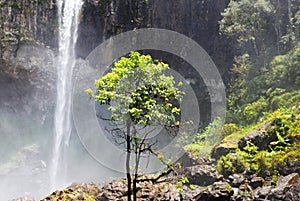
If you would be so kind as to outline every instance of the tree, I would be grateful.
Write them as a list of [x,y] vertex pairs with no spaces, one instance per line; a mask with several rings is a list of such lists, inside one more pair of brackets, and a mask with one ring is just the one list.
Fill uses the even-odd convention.
[[[274,19],[272,16],[274,9],[273,5],[271,4],[269,0],[231,0],[229,4],[228,8],[226,8],[222,14],[223,18],[220,22],[220,31],[225,34],[236,39],[237,43],[240,48],[248,50],[249,55],[255,55],[257,59],[262,60],[261,64],[266,65],[266,59],[265,61],[267,51],[266,46],[267,38],[273,38],[273,30],[268,29],[269,23],[273,24]],[[251,54],[251,51],[255,53]]]
[[[168,65],[159,61],[153,61],[150,55],[142,55],[137,52],[131,52],[128,58],[122,57],[119,61],[115,63],[111,71],[99,79],[94,82],[97,90],[95,95],[91,89],[87,90],[87,93],[102,105],[108,105],[111,112],[111,120],[125,126],[111,132],[118,133],[117,138],[124,140],[117,143],[121,144],[124,143],[126,152],[126,168],[128,195],[128,200],[131,200],[131,194],[136,201],[136,196],[137,190],[136,185],[138,181],[138,173],[141,157],[151,154],[154,154],[165,162],[161,156],[155,152],[154,146],[155,142],[148,141],[148,135],[152,132],[151,127],[156,126],[161,126],[166,129],[173,129],[178,128],[180,123],[177,120],[180,114],[180,109],[176,106],[181,100],[184,93],[178,88],[182,83],[176,84],[173,77],[165,75],[165,71],[168,69]],[[132,174],[130,166],[131,154],[134,154],[134,161],[135,163]],[[130,187],[133,183],[133,188]]]

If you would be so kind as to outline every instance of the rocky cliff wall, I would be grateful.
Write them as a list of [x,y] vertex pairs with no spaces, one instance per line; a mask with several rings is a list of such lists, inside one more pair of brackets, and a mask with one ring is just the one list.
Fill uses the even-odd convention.
[[[56,0],[0,0],[0,68],[1,96],[0,109],[32,115],[43,122],[47,119],[52,121],[54,110],[56,87],[55,83],[56,77],[56,68],[55,64],[58,41],[58,24]],[[84,59],[93,49],[106,39],[120,33],[138,28],[162,28],[172,30],[184,34],[199,43],[210,55],[218,68],[225,82],[229,77],[229,70],[232,60],[232,55],[228,40],[219,34],[218,22],[221,18],[221,12],[228,6],[229,0],[175,0],[169,1],[157,0],[84,0],[79,29],[79,35],[76,48],[77,56]],[[199,101],[200,109],[203,122],[210,122],[211,107],[208,92],[204,83],[191,66],[180,58],[167,53],[154,51],[144,51],[144,53],[150,53],[156,58],[163,60],[187,79],[189,79]]]
[[200,44],[209,54],[213,59],[225,79],[229,76],[228,69],[232,60],[232,54],[228,45],[229,41],[219,34],[218,22],[221,18],[221,13],[227,6],[230,0],[174,0],[170,1],[160,0],[107,0],[103,1],[87,0],[84,6],[82,19],[80,29],[77,52],[80,57],[84,57],[104,40],[114,35],[137,28],[163,28],[179,32],[191,38]]
[[0,108],[2,113],[7,112],[20,115],[25,114],[42,122],[51,114],[55,98],[55,66],[54,62],[55,54],[53,50],[57,45],[57,27],[56,6],[54,1],[26,0],[0,0],[0,81],[1,85],[0,88],[1,93],[0,98]]
[[[111,36],[130,30],[137,28],[144,28],[148,27],[169,29],[183,34],[191,38],[200,44],[208,53],[212,57],[225,81],[229,76],[228,69],[232,60],[232,54],[228,45],[229,41],[224,37],[219,35],[218,22],[221,18],[221,13],[226,7],[230,0],[176,0],[172,1],[158,0],[85,0],[80,20],[79,35],[77,45],[77,57],[84,58],[97,46],[103,41]],[[23,79],[24,87],[30,91],[24,95],[28,96],[29,92],[39,89],[52,99],[49,101],[53,104],[55,97],[55,59],[57,44],[57,28],[58,24],[56,2],[55,0],[49,0],[45,1],[37,0],[0,0],[0,72],[2,77],[9,77],[12,83],[19,79]],[[193,79],[194,72],[192,68],[188,68],[188,64],[182,60],[169,54],[158,52],[150,52],[169,63],[182,75],[188,78]],[[201,92],[196,95],[204,97],[208,95],[201,94],[203,82],[196,80],[195,85],[195,91]],[[3,97],[13,97],[10,93],[10,86],[4,86],[8,94]],[[25,105],[34,97],[29,96],[25,102],[17,103],[21,106]],[[204,108],[210,108],[208,104]],[[16,90],[12,86],[12,91]],[[0,106],[4,104],[2,100]]]

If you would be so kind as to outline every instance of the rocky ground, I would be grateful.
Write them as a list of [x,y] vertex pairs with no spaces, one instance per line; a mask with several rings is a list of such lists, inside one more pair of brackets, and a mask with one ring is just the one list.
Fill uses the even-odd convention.
[[[184,161],[189,161],[192,166],[184,167],[177,171],[178,175],[172,174],[167,177],[163,178],[157,182],[143,182],[138,185],[138,200],[144,201],[149,200],[182,200],[205,201],[239,201],[253,200],[257,201],[270,200],[275,201],[279,200],[292,201],[300,201],[300,180],[299,173],[295,172],[284,176],[279,177],[277,184],[272,184],[270,177],[259,177],[256,173],[250,172],[246,172],[242,174],[235,174],[225,177],[219,174],[215,168],[215,161],[212,159],[205,159],[201,158],[195,159],[186,157]],[[53,200],[92,200],[99,201],[118,200],[123,201],[127,200],[126,187],[126,179],[121,179],[113,181],[101,186],[94,184],[73,184],[65,189],[54,192],[50,195],[42,199],[42,201]],[[190,182],[182,186],[178,185],[179,178],[187,177]],[[25,198],[10,200],[13,201],[33,201],[33,199]],[[179,189],[183,189],[181,194]]]
[[[252,130],[235,142],[231,144],[225,139],[218,145],[213,148],[210,157],[196,157],[186,152],[181,159],[177,161],[177,165],[174,166],[174,171],[154,182],[150,180],[151,175],[146,176],[147,181],[138,183],[137,187],[138,191],[137,196],[139,201],[154,200],[160,201],[167,200],[216,201],[284,201],[300,201],[300,159],[297,147],[292,154],[288,155],[289,159],[285,164],[278,169],[276,175],[267,170],[263,173],[248,169],[238,174],[234,172],[220,174],[218,163],[218,159],[227,154],[237,154],[238,152],[233,150],[233,144],[240,150],[244,149],[250,140],[258,149],[266,151],[269,147],[264,145],[271,144],[275,139],[276,132],[269,132],[276,127],[273,120]],[[65,189],[56,191],[41,200],[43,201],[52,200],[86,200],[90,201],[127,200],[127,194],[126,179],[118,179],[102,185],[92,184],[81,184],[75,183]],[[275,122],[278,122],[279,116],[283,121],[285,117],[297,124],[300,111],[300,106],[298,106],[299,111],[290,115],[282,114],[276,113]],[[25,198],[21,198],[10,201],[31,201],[34,199]],[[297,141],[297,131],[295,137],[290,139]],[[285,125],[281,122],[280,127]]]

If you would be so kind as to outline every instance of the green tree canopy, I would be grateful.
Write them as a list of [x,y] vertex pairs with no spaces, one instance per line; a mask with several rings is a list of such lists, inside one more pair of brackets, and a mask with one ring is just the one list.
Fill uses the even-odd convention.
[[160,125],[166,128],[177,128],[179,124],[178,118],[180,114],[180,110],[178,105],[184,94],[179,88],[183,83],[175,83],[174,77],[167,74],[168,65],[162,62],[153,60],[150,55],[142,55],[137,52],[131,52],[129,58],[123,57],[117,62],[115,62],[111,71],[94,82],[97,90],[95,93],[89,88],[86,92],[98,102],[103,105],[109,105],[108,110],[112,111],[111,120],[123,123],[126,127],[120,132],[124,134],[120,136],[125,140],[127,154],[126,161],[126,165],[128,196],[128,200],[131,200],[131,171],[130,164],[131,152],[135,155],[134,161],[133,178],[133,197],[136,201],[136,194],[137,190],[136,185],[138,181],[138,173],[141,155],[149,154],[154,154],[165,164],[170,168],[166,161],[153,148],[153,142],[147,142],[147,136],[151,133],[141,131],[147,127]]
[[[165,125],[178,124],[175,120],[175,115],[180,113],[180,109],[176,107],[174,103],[181,100],[183,93],[175,86],[175,82],[173,76],[168,76],[163,73],[169,68],[167,64],[159,61],[153,61],[150,55],[141,55],[137,52],[131,52],[129,58],[123,57],[117,62],[114,65],[113,70],[94,82],[97,90],[98,91],[94,94],[90,89],[86,91],[101,104],[106,104],[110,105],[109,110],[112,110],[112,120],[125,122],[129,120],[136,124],[141,124],[152,125],[165,123]],[[177,86],[182,85],[179,82]]]

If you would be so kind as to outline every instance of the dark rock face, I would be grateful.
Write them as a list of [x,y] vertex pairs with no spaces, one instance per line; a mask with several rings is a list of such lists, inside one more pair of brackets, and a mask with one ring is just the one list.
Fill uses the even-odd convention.
[[57,47],[57,27],[58,23],[56,15],[56,6],[54,0],[48,1],[32,1],[28,0],[20,1],[10,1],[0,0],[0,64],[0,72],[5,68],[9,68],[10,63],[9,59],[10,55],[14,55],[20,44],[25,41],[33,41],[40,42],[48,46],[53,47]]
[[13,69],[7,69],[4,73],[0,74],[0,92],[1,90],[0,98],[1,100],[0,105],[0,109],[12,113],[16,113],[19,115],[29,115],[42,123],[51,116],[55,101],[55,93],[56,89],[55,84],[56,74],[54,62],[54,54],[51,50],[40,45],[32,44],[21,44],[18,49],[15,57],[10,58],[10,65],[14,67]]
[[172,30],[183,34],[191,38],[200,44],[208,53],[213,59],[222,74],[226,79],[229,73],[228,69],[232,56],[229,49],[228,40],[219,34],[218,22],[221,18],[221,12],[225,9],[230,0],[203,1],[181,0],[172,1],[152,0],[127,0],[121,1],[117,0],[97,1],[90,0],[85,2],[83,13],[83,17],[79,29],[79,35],[77,47],[77,52],[78,56],[85,58],[90,52],[104,40],[114,35],[137,28],[160,28]]
[[[184,34],[199,43],[209,54],[213,59],[220,71],[221,75],[227,78],[229,64],[232,59],[231,51],[227,50],[229,41],[218,33],[218,22],[221,18],[221,13],[226,7],[230,0],[203,1],[181,0],[172,1],[152,0],[107,0],[103,1],[91,0],[85,0],[84,2],[79,29],[79,35],[76,48],[78,57],[84,58],[97,46],[106,39],[114,35],[137,28],[148,28],[146,27],[169,29]],[[25,0],[20,2],[0,0],[0,71],[3,81],[10,79],[12,86],[5,86],[7,94],[8,89],[26,91],[25,100],[27,96],[31,98],[30,93],[36,99],[47,96],[48,106],[53,107],[53,97],[55,97],[55,74],[48,58],[55,58],[55,50],[58,44],[58,25],[56,0],[44,1],[35,1]],[[156,53],[160,59],[162,58],[178,71],[182,75],[188,79],[193,79],[194,76],[199,77],[188,64],[181,59],[169,54]],[[209,99],[206,104],[201,104],[200,108],[201,114],[205,122],[210,120],[210,116],[205,115],[210,114],[209,107],[211,109]],[[203,94],[205,90],[199,87],[203,81],[199,78],[194,85],[194,89],[197,93],[197,98],[202,97],[209,97],[207,93]],[[42,47],[52,47],[51,54],[49,49],[40,51],[38,50]],[[12,92],[7,97],[14,97],[16,92]],[[14,108],[20,110],[13,103],[9,109]],[[41,85],[43,89],[36,89],[37,84]],[[16,84],[24,88],[15,89]],[[23,99],[18,105],[25,105]],[[26,83],[23,85],[19,85],[18,82]],[[3,104],[7,103],[5,98]]]
[[[137,28],[148,28],[146,27],[169,29],[184,34],[199,43],[209,54],[213,59],[219,68],[221,75],[227,76],[229,64],[232,56],[230,51],[223,49],[229,47],[227,39],[219,35],[218,30],[218,22],[221,18],[221,13],[226,7],[230,0],[203,1],[181,0],[172,1],[150,0],[107,0],[103,1],[91,0],[85,0],[84,2],[79,30],[79,35],[77,43],[77,56],[84,58],[97,46],[106,39],[114,35]],[[0,72],[16,75],[15,69],[26,70],[30,73],[35,73],[36,67],[48,71],[47,69],[50,65],[42,66],[40,60],[32,59],[34,60],[29,66],[26,62],[35,56],[25,54],[21,56],[19,52],[24,48],[23,44],[31,40],[32,48],[28,46],[25,49],[35,52],[36,44],[56,48],[58,43],[58,26],[56,1],[52,0],[48,1],[33,1],[25,0],[20,2],[0,0],[0,66]],[[158,56],[173,65],[179,73],[188,78],[195,76],[192,68],[188,68],[188,64],[175,57],[166,54]],[[19,63],[15,62],[16,57],[23,57]],[[204,91],[196,87],[194,91]],[[206,106],[201,111],[211,107]]]
[[54,61],[55,57],[54,51],[45,46],[57,47],[57,25],[56,6],[54,1],[31,1],[27,0],[21,1],[10,1],[0,0],[0,82],[1,84],[0,89],[1,93],[0,98],[0,110],[20,115],[24,114],[36,118],[42,124],[49,115],[49,111],[53,109],[55,94],[55,84],[56,74]]
[[47,45],[54,47],[57,45],[57,25],[58,25],[55,0],[45,1],[32,1],[28,0],[18,1],[12,1],[0,0],[0,26],[1,40],[3,40],[10,43],[17,40],[23,40],[27,38],[33,38]]

